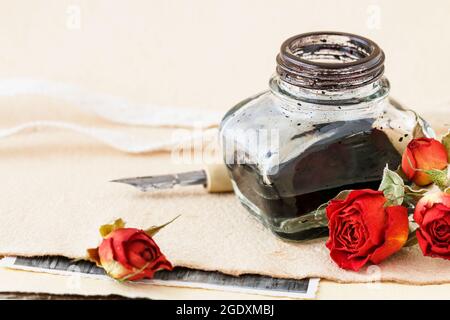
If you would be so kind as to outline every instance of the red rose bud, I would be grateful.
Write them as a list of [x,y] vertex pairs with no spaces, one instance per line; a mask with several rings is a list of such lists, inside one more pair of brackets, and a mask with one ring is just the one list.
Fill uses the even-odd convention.
[[172,270],[173,268],[170,262],[166,259],[153,239],[142,230],[131,228],[121,228],[113,231],[104,238],[98,249],[98,254],[101,265],[110,277],[120,280],[138,280],[144,278],[152,278],[155,272],[161,269]]
[[331,200],[326,209],[326,213],[329,221],[329,238],[326,245],[330,252],[331,258],[342,268],[355,271],[359,271],[367,262],[377,264],[401,249],[407,240],[409,231],[407,209],[402,206],[395,206],[385,207],[386,199],[381,191],[366,190],[351,191],[345,200]]
[[450,194],[441,192],[426,195],[420,200],[416,206],[414,214],[414,219],[419,226],[418,230],[416,232],[417,240],[422,251],[425,256],[438,257],[450,260]]
[[420,186],[424,186],[433,182],[428,173],[424,172],[424,170],[442,170],[446,168],[448,164],[448,158],[447,151],[442,143],[434,139],[426,138],[420,138],[416,139],[413,139],[408,145],[402,157],[402,169],[409,180]]

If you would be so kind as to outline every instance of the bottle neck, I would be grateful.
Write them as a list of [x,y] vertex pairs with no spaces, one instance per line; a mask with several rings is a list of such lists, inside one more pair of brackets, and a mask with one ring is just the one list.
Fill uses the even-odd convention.
[[309,117],[314,117],[344,120],[348,118],[375,117],[383,113],[384,101],[389,91],[389,82],[383,77],[384,69],[384,53],[377,44],[370,40],[360,36],[341,32],[315,32],[297,35],[286,40],[282,45],[277,58],[276,74],[270,81],[270,90],[282,100],[281,107],[287,111],[305,114]]
[[372,100],[386,97],[389,92],[390,86],[388,80],[384,77],[372,83],[360,87],[341,90],[326,90],[305,88],[293,85],[281,79],[278,75],[274,75],[270,80],[269,85],[272,91],[278,95],[282,95],[288,98],[305,102],[321,105],[353,105]]
[[390,88],[389,81],[383,77],[374,82],[361,87],[342,90],[322,90],[299,87],[282,80],[278,75],[274,75],[270,80],[269,85],[271,92],[281,100],[280,107],[286,111],[291,113],[302,114],[311,118],[317,117],[322,119],[325,113],[328,119],[333,120],[346,120],[362,118],[378,117],[383,113],[386,103]]

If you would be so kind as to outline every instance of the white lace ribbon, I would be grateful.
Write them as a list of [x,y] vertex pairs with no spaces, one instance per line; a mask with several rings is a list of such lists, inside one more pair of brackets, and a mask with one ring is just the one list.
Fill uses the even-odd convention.
[[174,135],[170,138],[159,142],[150,142],[142,137],[128,134],[118,131],[107,129],[86,127],[71,123],[59,121],[34,121],[25,123],[9,128],[0,129],[0,138],[5,138],[23,132],[31,132],[36,129],[41,128],[49,128],[64,129],[79,133],[94,139],[117,150],[129,153],[146,153],[158,151],[170,151],[185,146],[191,146],[198,142],[206,142],[216,140],[217,128],[212,128],[201,131],[193,131],[183,135]]
[[204,130],[197,130],[191,134],[182,136],[170,137],[162,141],[146,141],[141,137],[129,134],[116,130],[93,127],[87,127],[73,123],[58,121],[34,121],[25,123],[9,128],[0,129],[0,138],[5,138],[23,132],[30,132],[36,128],[53,128],[70,130],[93,138],[109,146],[121,151],[132,153],[141,153],[157,151],[166,151],[182,144],[199,140],[209,140],[214,139],[217,133],[217,129],[209,127],[216,127],[220,121],[221,113],[201,110],[170,107],[160,107],[152,105],[134,105],[121,98],[108,95],[94,94],[71,85],[25,78],[17,79],[0,79],[0,96],[39,95],[62,100],[87,113],[93,113],[106,120],[117,123],[133,126],[140,125],[156,127],[211,128]]

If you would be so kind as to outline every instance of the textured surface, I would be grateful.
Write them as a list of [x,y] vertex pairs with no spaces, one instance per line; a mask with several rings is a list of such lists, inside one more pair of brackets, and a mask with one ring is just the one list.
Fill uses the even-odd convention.
[[[365,35],[380,43],[386,54],[386,71],[392,85],[392,92],[400,101],[416,108],[440,130],[450,127],[448,79],[450,59],[436,59],[436,52],[448,52],[450,43],[441,36],[449,32],[448,1],[442,0],[433,5],[408,1],[369,1],[349,0],[344,4],[329,0],[322,2],[287,1],[281,5],[277,2],[262,4],[258,1],[237,2],[171,1],[158,2],[141,0],[132,2],[79,0],[75,2],[57,1],[34,2],[19,0],[7,3],[1,13],[2,57],[2,77],[31,77],[74,84],[95,92],[122,96],[131,102],[206,108],[223,112],[242,99],[267,88],[267,81],[275,66],[275,56],[282,41],[293,34],[317,30],[342,30]],[[340,271],[331,263],[321,241],[306,245],[287,244],[276,239],[249,216],[231,195],[211,196],[196,188],[143,195],[134,189],[108,183],[109,179],[146,174],[170,172],[198,167],[194,165],[175,165],[166,155],[132,156],[118,153],[80,136],[55,130],[38,131],[30,135],[26,134],[0,141],[0,252],[28,255],[48,253],[82,256],[85,248],[98,244],[98,226],[120,215],[132,226],[142,227],[166,221],[180,212],[182,217],[158,235],[158,240],[170,258],[178,264],[225,271],[231,273],[256,272],[299,277],[311,274],[348,281],[367,280],[368,276]],[[34,120],[52,120],[73,121],[85,125],[98,125],[97,118],[74,114],[63,102],[37,97],[1,98],[0,105],[0,128]],[[449,262],[421,257],[416,248],[401,253],[368,272],[376,278],[423,283],[450,280]],[[149,139],[157,140],[171,133],[165,129],[149,131]],[[69,25],[73,9],[81,12],[79,28]],[[17,286],[25,282],[26,275],[15,278]],[[434,44],[430,46],[417,46],[425,42]],[[147,134],[143,128],[132,130]]]
[[232,194],[220,195],[207,194],[200,186],[150,193],[142,193],[128,186],[108,182],[112,178],[178,171],[194,168],[198,166],[174,164],[168,154],[138,155],[123,154],[71,133],[55,130],[45,130],[13,137],[0,141],[1,181],[0,191],[3,200],[0,204],[0,254],[22,255],[26,256],[52,254],[78,258],[85,256],[85,249],[97,245],[100,240],[98,233],[98,226],[119,217],[125,219],[129,226],[146,228],[151,225],[162,223],[181,213],[180,218],[159,233],[156,238],[162,249],[175,265],[211,270],[218,270],[230,274],[255,273],[281,277],[300,278],[312,276],[346,282],[384,280],[422,284],[431,283],[450,282],[450,261],[423,257],[417,247],[404,250],[378,267],[372,267],[359,273],[348,272],[338,269],[329,258],[323,239],[303,244],[286,243],[276,238],[244,210]]

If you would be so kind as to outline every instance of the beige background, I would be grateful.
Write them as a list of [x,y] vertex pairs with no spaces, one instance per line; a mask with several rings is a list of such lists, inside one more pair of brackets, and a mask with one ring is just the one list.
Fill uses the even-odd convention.
[[221,1],[163,1],[71,0],[11,1],[1,0],[0,5],[0,77],[25,76],[77,84],[97,92],[113,93],[137,102],[179,106],[215,108],[225,110],[240,100],[267,87],[267,82],[275,67],[275,56],[282,41],[288,37],[297,33],[319,30],[339,30],[361,34],[375,40],[385,51],[387,57],[386,70],[392,85],[392,94],[403,102],[427,111],[448,109],[450,100],[449,84],[450,64],[448,57],[450,50],[450,2],[443,0],[430,2],[410,1],[349,0],[345,1],[241,1],[237,0]]
[[[449,1],[428,3],[405,1],[149,1],[4,1],[0,3],[0,78],[27,77],[75,84],[91,91],[124,97],[132,102],[168,106],[208,108],[225,111],[238,101],[267,87],[267,82],[275,67],[275,56],[282,41],[293,34],[324,29],[346,31],[362,34],[375,40],[385,50],[387,58],[387,75],[391,81],[393,95],[401,101],[416,108],[441,129],[450,127],[450,94],[449,90],[450,60],[446,57],[450,47]],[[22,254],[43,253],[48,247],[55,253],[69,253],[76,257],[98,241],[91,229],[116,215],[118,210],[134,225],[144,225],[147,216],[158,223],[166,220],[165,212],[173,213],[185,202],[184,197],[168,202],[168,196],[138,195],[125,187],[112,186],[105,181],[119,176],[180,170],[162,154],[145,160],[140,157],[126,156],[69,133],[44,132],[30,136],[19,136],[0,142],[2,160],[0,173],[5,189],[2,193],[2,227],[10,233],[3,232],[1,247],[3,254],[19,248]],[[46,118],[97,124],[97,119],[82,115],[57,101],[34,97],[0,98],[0,127],[10,126],[23,121]],[[230,207],[243,210],[229,195],[227,203],[203,194],[186,208],[184,220],[204,210],[213,213],[216,207],[223,206],[228,210],[216,210],[226,218]],[[271,257],[273,247],[263,246],[269,273],[278,268]],[[161,243],[169,254],[175,254],[169,238],[162,233]],[[183,219],[172,226],[175,234],[181,234]],[[51,219],[45,221],[31,213],[43,212]],[[254,229],[266,240],[265,231],[258,225]],[[79,212],[91,214],[88,220],[74,214]],[[228,231],[227,236],[234,239],[237,229]],[[84,188],[87,175],[92,182],[89,188]],[[220,262],[209,257],[212,266]],[[67,226],[67,218],[77,226]],[[58,239],[47,231],[53,229]],[[271,242],[274,247],[281,246],[278,242]],[[86,201],[79,201],[80,193]],[[66,218],[63,213],[74,213]],[[18,223],[26,227],[17,229]],[[432,261],[438,265],[444,262]]]

